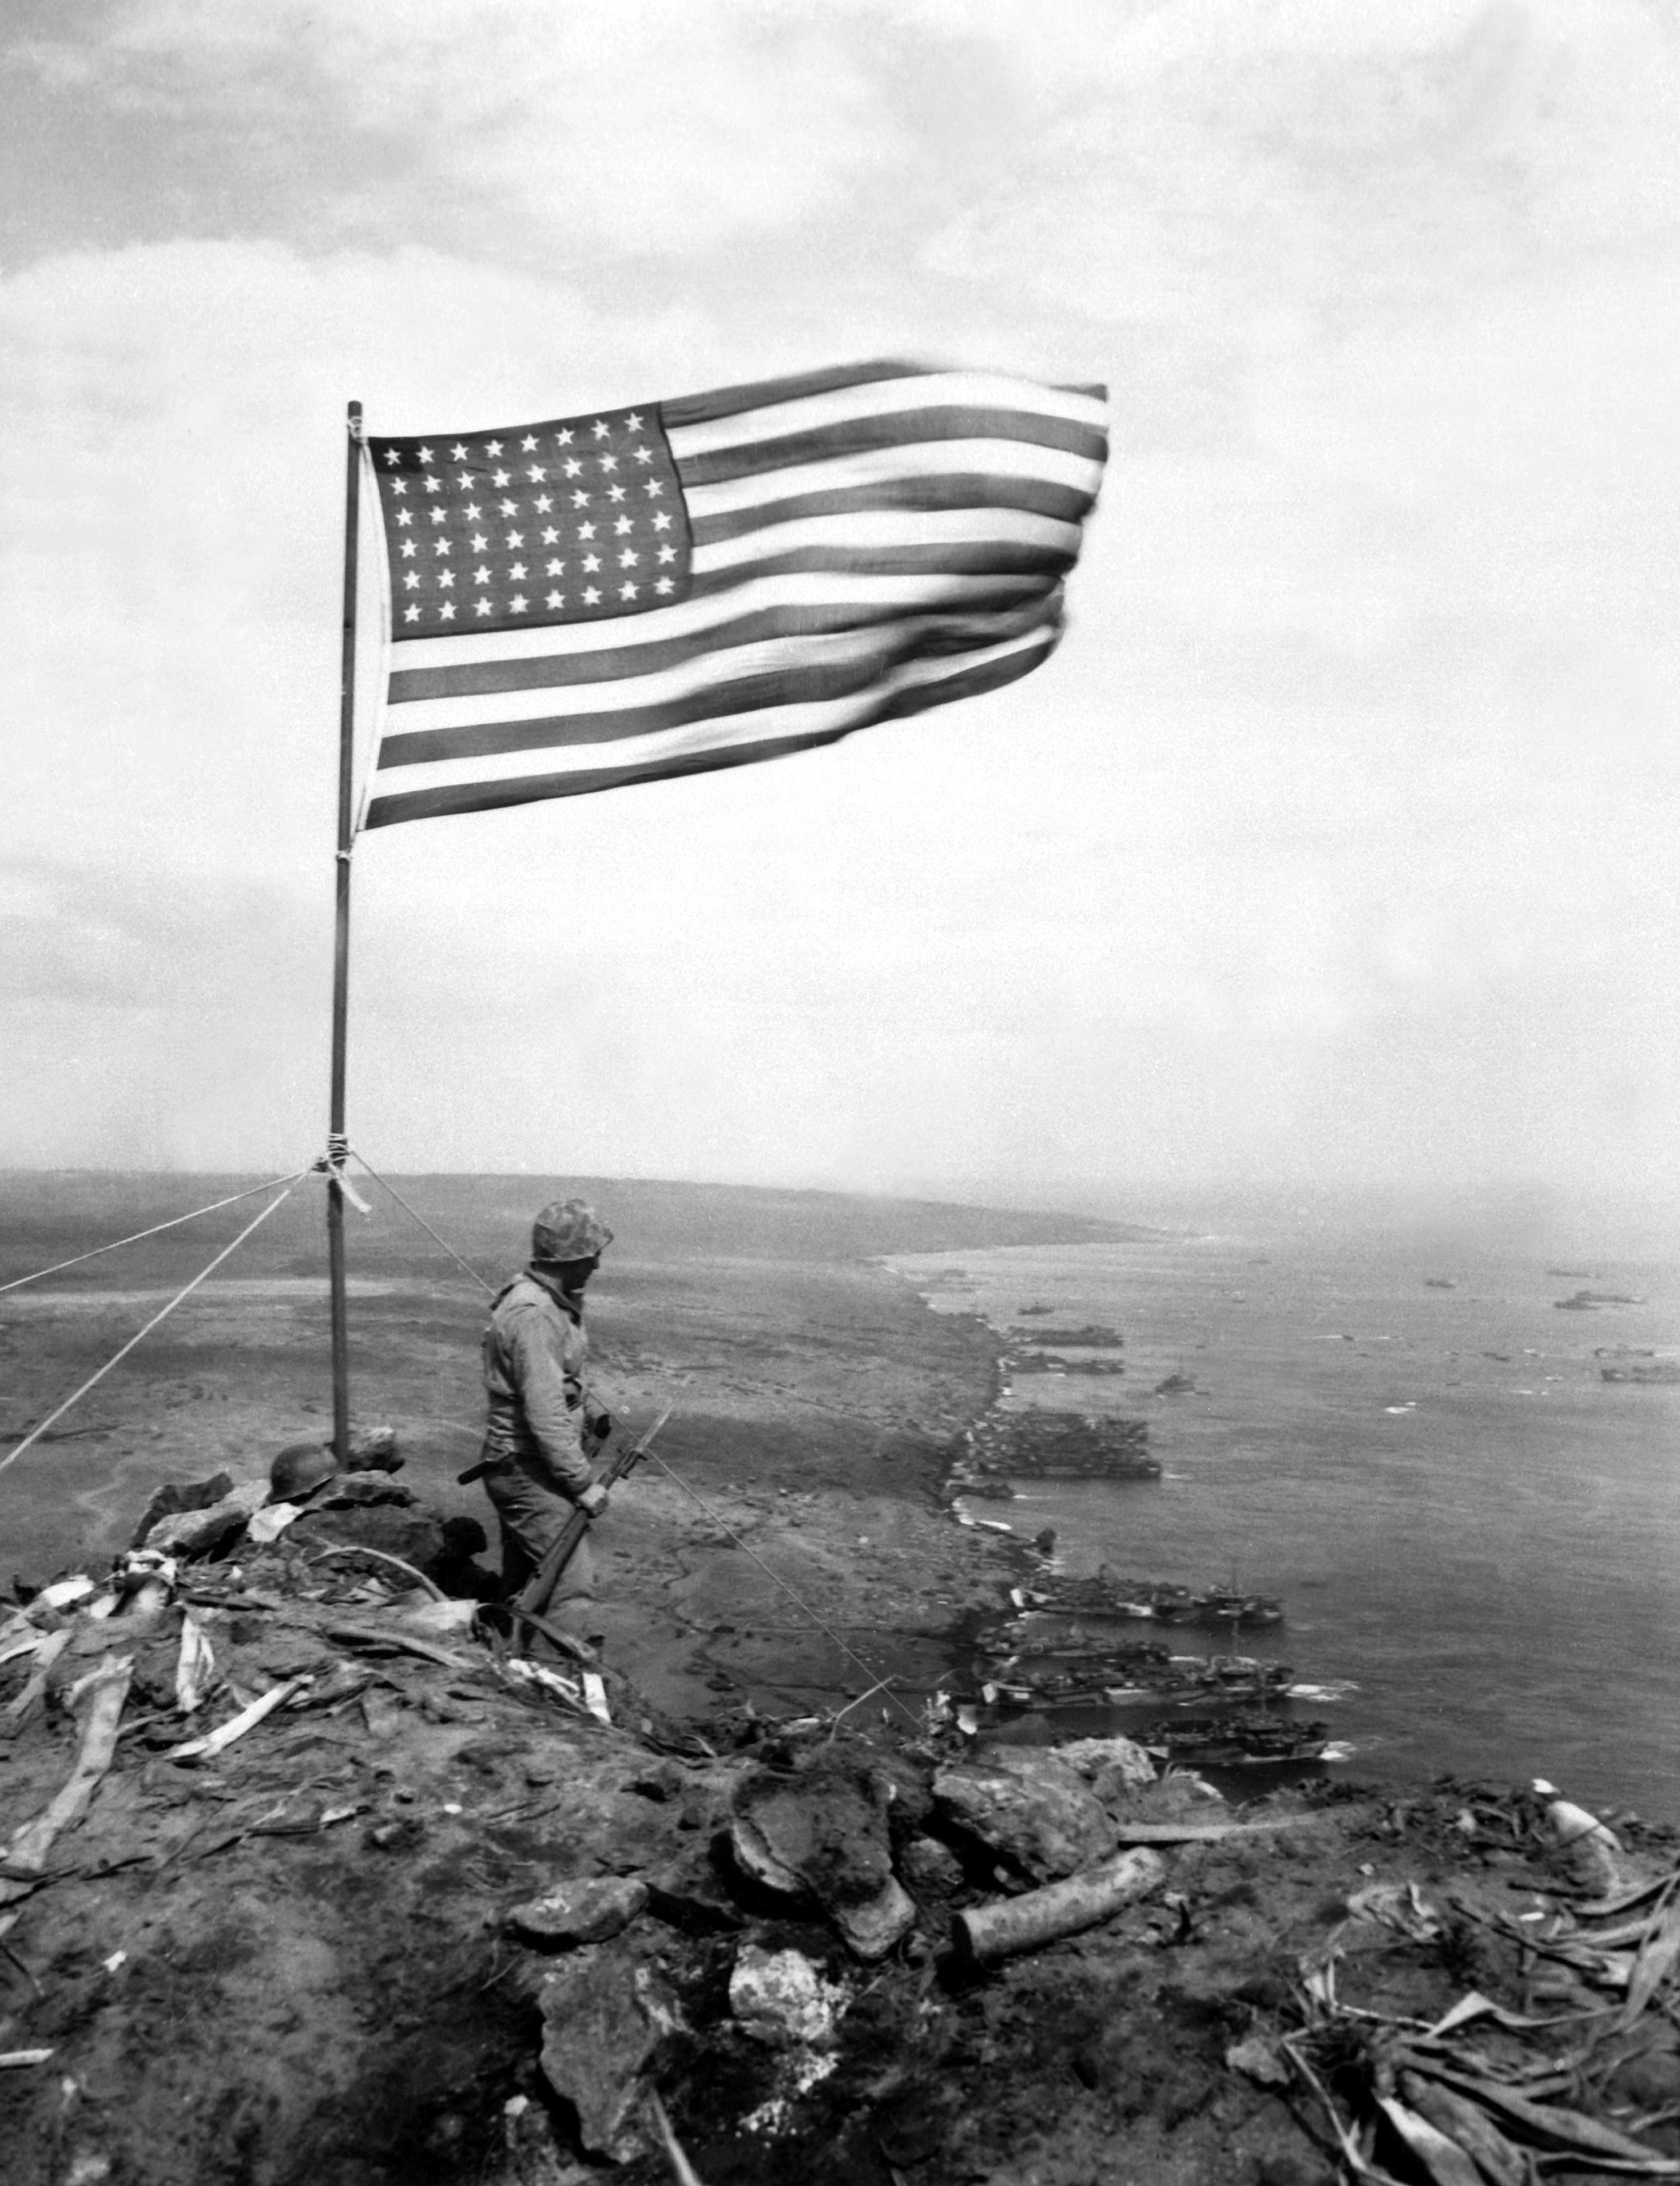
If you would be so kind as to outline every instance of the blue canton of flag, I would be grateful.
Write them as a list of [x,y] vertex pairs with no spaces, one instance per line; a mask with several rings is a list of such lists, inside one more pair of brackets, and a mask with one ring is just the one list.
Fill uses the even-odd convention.
[[386,530],[394,631],[401,636],[463,628],[488,631],[596,619],[646,610],[686,597],[692,555],[686,513],[669,442],[655,413],[646,410],[602,413],[438,440],[373,438],[368,442]]

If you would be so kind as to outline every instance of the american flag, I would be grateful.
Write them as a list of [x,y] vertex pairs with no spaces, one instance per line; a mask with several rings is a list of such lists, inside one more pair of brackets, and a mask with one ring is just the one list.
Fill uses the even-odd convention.
[[387,543],[392,647],[365,827],[619,787],[778,756],[1009,683],[1044,661],[1060,636],[1063,579],[1076,559],[1107,454],[1104,390],[879,362],[517,427],[367,441]]

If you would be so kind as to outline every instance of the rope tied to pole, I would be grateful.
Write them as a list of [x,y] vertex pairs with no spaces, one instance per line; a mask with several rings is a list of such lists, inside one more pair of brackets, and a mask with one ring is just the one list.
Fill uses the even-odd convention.
[[372,1209],[350,1183],[344,1174],[344,1165],[350,1154],[348,1141],[340,1135],[329,1135],[327,1151],[312,1164],[311,1173],[322,1175],[352,1205],[365,1217],[371,1217]]
[[456,1263],[488,1296],[495,1296],[495,1287],[433,1228],[387,1180],[379,1174],[359,1152],[354,1152],[354,1157],[361,1168],[440,1247],[447,1256]]
[[102,1366],[41,1421],[0,1461],[0,1471],[3,1471],[102,1380],[244,1243],[280,1207],[307,1173],[305,1169],[285,1183],[283,1189],[216,1256],[202,1271],[188,1283]]

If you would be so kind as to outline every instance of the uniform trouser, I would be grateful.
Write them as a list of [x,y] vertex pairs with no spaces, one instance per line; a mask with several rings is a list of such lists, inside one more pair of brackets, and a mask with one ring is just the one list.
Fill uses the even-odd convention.
[[[553,1484],[539,1459],[526,1460],[515,1455],[505,1459],[484,1477],[484,1487],[496,1511],[501,1530],[502,1592],[505,1597],[517,1594],[533,1575],[575,1512],[577,1505]],[[596,1564],[586,1533],[557,1579],[546,1613],[563,1628],[587,1638],[596,1590]]]

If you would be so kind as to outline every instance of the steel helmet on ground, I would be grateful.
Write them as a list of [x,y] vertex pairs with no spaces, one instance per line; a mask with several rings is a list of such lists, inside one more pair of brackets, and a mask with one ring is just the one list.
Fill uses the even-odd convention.
[[275,1456],[271,1466],[271,1502],[297,1500],[335,1476],[339,1469],[333,1450],[324,1443],[303,1442],[287,1446]]
[[531,1247],[533,1259],[547,1262],[576,1261],[597,1257],[612,1241],[613,1233],[587,1202],[576,1197],[551,1203],[535,1219]]

